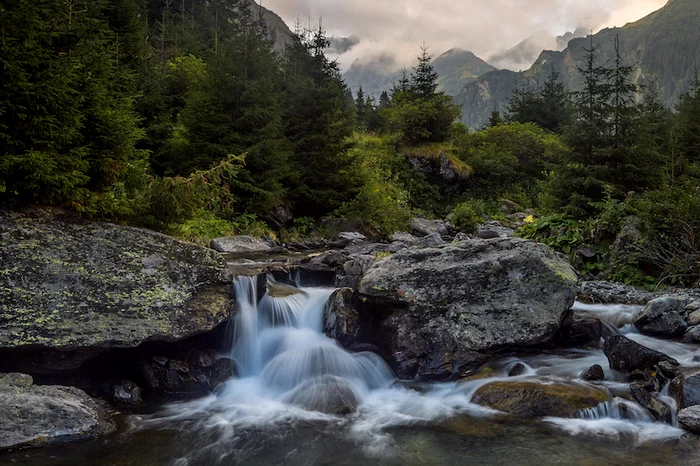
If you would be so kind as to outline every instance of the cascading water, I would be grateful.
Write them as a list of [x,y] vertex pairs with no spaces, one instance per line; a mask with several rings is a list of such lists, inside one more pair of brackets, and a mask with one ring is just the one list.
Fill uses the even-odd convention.
[[[241,379],[252,379],[245,383],[254,382],[262,393],[274,400],[288,403],[312,410],[332,414],[338,411],[354,410],[362,399],[372,390],[389,387],[394,380],[391,370],[379,356],[371,353],[350,354],[322,332],[323,312],[328,299],[334,290],[313,288],[298,289],[270,282],[271,288],[276,289],[278,293],[268,292],[258,301],[256,294],[257,277],[239,277],[235,283],[239,312],[233,323],[231,355]],[[225,397],[234,397],[239,380],[231,380],[221,393]]]
[[[240,277],[234,282],[239,312],[231,325],[229,355],[236,367],[237,376],[218,387],[215,394],[198,400],[169,405],[156,415],[140,417],[135,429],[179,430],[197,433],[189,440],[195,444],[181,454],[182,464],[239,464],[251,458],[274,458],[273,462],[280,462],[280,457],[274,455],[275,446],[267,452],[268,441],[293,437],[312,425],[311,437],[355,449],[359,465],[369,458],[391,459],[401,465],[407,448],[405,432],[422,432],[424,436],[443,431],[441,426],[476,426],[480,429],[500,431],[505,423],[509,429],[525,429],[523,425],[492,417],[496,412],[471,402],[480,386],[491,382],[524,380],[545,384],[555,382],[586,384],[580,377],[592,364],[600,364],[605,370],[606,380],[595,385],[613,394],[609,400],[595,408],[581,411],[577,419],[545,418],[542,424],[575,435],[617,438],[640,445],[647,441],[677,438],[684,432],[674,426],[654,421],[648,412],[623,394],[629,387],[623,378],[609,369],[606,357],[600,349],[567,350],[527,357],[501,359],[489,363],[488,377],[468,381],[425,384],[417,388],[395,383],[395,378],[386,363],[374,353],[349,353],[322,332],[325,306],[334,290],[283,285],[269,281],[268,291],[258,299],[256,278]],[[689,361],[697,347],[653,339],[634,332],[631,324],[640,307],[586,306],[577,303],[576,308],[591,313],[609,323],[611,328],[680,360]],[[287,446],[290,455],[319,457],[299,446],[311,440],[305,437]],[[518,362],[526,366],[517,377],[507,375]],[[670,397],[662,393],[659,400],[671,403]],[[539,454],[535,445],[530,454]],[[427,462],[435,464],[431,455]],[[487,458],[491,453],[481,451]],[[286,456],[282,462],[292,461]]]

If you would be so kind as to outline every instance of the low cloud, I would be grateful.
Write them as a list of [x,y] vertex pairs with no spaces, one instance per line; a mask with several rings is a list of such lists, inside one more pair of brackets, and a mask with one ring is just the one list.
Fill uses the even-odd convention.
[[546,36],[555,37],[582,27],[588,30],[598,30],[604,27],[621,26],[630,21],[634,21],[663,6],[667,0],[490,0],[462,0],[458,2],[451,0],[351,0],[263,0],[263,5],[277,13],[291,25],[297,20],[314,24],[322,17],[324,26],[333,37],[346,37],[352,35],[361,38],[360,42],[338,57],[344,70],[355,60],[390,52],[395,56],[393,67],[411,66],[424,40],[430,46],[430,50],[435,56],[453,47],[470,50],[483,58],[508,49],[531,36]]

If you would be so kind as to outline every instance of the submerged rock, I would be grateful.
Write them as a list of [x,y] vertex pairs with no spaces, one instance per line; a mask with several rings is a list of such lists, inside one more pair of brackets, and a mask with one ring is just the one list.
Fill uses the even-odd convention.
[[608,396],[603,390],[583,384],[542,382],[537,380],[525,380],[523,381],[503,381],[486,384],[478,389],[473,398],[474,403],[521,417],[530,418],[548,417],[576,418],[581,410],[593,408],[608,400]]
[[240,236],[236,236],[216,238],[211,241],[211,248],[219,252],[226,253],[234,253],[266,252],[270,249],[270,245],[259,239],[251,236],[242,235]]
[[400,378],[442,379],[459,376],[469,369],[476,368],[493,354],[506,348],[522,348],[550,341],[559,329],[563,316],[573,304],[577,279],[576,273],[568,263],[546,246],[517,238],[505,238],[492,240],[472,240],[433,248],[404,250],[377,262],[367,271],[358,285],[359,295],[370,317],[387,316],[373,331],[373,341],[381,346]]
[[347,348],[352,346],[356,341],[360,330],[359,315],[358,311],[353,307],[352,300],[353,294],[351,289],[345,288],[334,291],[326,305],[324,313],[324,331],[327,336],[336,340],[343,346]]
[[638,316],[634,324],[641,333],[653,336],[668,338],[683,335],[688,325],[680,314],[683,310],[683,304],[679,299],[671,297],[661,297],[648,302],[646,306]]
[[528,371],[527,370],[526,366],[522,363],[516,363],[510,370],[508,373],[509,378],[510,377],[514,377],[519,376],[524,374]]
[[604,352],[608,360],[611,369],[626,373],[629,373],[636,370],[652,370],[658,364],[664,361],[676,366],[679,364],[676,360],[662,353],[646,347],[637,343],[622,335],[613,335],[605,338],[604,348]]
[[35,386],[31,377],[24,374],[0,374],[0,450],[15,448],[38,446],[54,443],[93,439],[102,434],[111,432],[115,426],[109,421],[101,407],[83,391],[76,388],[57,386]]
[[684,428],[693,433],[700,435],[700,405],[696,406],[693,406],[686,408],[680,410],[677,417],[678,421]]
[[[58,212],[34,211],[27,213],[0,212],[0,265],[0,349],[59,350],[80,358],[62,358],[71,370],[105,349],[135,347],[147,341],[175,341],[212,330],[231,316],[234,310],[229,282],[223,281],[223,259],[214,251],[147,230],[102,223],[81,221]],[[46,370],[60,370],[48,364]]]
[[359,401],[354,391],[344,380],[339,377],[326,375],[308,380],[300,384],[291,394],[286,397],[285,401],[289,403],[297,405],[311,411],[317,411],[328,414],[346,415],[355,412],[359,404]]

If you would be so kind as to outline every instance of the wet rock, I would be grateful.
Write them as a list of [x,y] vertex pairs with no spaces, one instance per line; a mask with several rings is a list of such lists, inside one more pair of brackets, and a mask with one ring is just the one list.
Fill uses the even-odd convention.
[[671,380],[680,375],[681,371],[680,366],[673,365],[673,364],[667,361],[662,361],[656,365],[656,369],[667,378]]
[[582,379],[588,381],[601,381],[605,379],[604,369],[598,364],[592,366],[582,374]]
[[114,402],[120,404],[136,405],[142,402],[141,389],[137,384],[129,380],[125,380],[111,385],[109,392],[110,399]]
[[416,245],[416,247],[421,248],[428,248],[440,246],[445,244],[445,242],[439,234],[432,234],[422,238]]
[[356,342],[349,345],[346,349],[349,351],[356,353],[364,352],[368,352],[380,355],[380,349],[375,345],[368,343],[364,343]]
[[679,299],[671,297],[661,297],[649,301],[637,318],[634,324],[641,333],[654,336],[668,338],[681,335],[686,332],[687,324],[680,314],[684,307],[682,302]]
[[582,317],[574,317],[571,322],[565,323],[557,336],[556,342],[558,346],[569,347],[581,347],[593,344],[598,344],[603,336],[603,324],[601,320],[596,318]]
[[654,395],[651,392],[655,391],[653,387],[644,382],[635,382],[630,385],[630,389],[633,396],[638,403],[649,411],[655,419],[661,422],[668,423],[672,423],[672,413],[670,407],[661,401]]
[[585,302],[596,303],[624,304],[643,305],[655,297],[653,294],[641,289],[615,282],[597,281],[585,281],[581,283],[578,292],[578,299]]
[[[214,251],[146,230],[103,223],[83,221],[55,211],[33,211],[22,213],[0,212],[0,263],[5,270],[0,275],[0,348],[64,351],[79,355],[82,361],[72,359],[71,370],[107,349],[136,347],[147,341],[174,341],[210,331],[230,317],[234,311],[230,282],[223,279],[224,260]],[[46,370],[63,370],[47,364]]]
[[670,395],[675,399],[680,409],[695,405],[700,405],[700,371],[695,371],[687,372],[683,372],[672,381],[669,390]]
[[411,379],[417,374],[421,378],[435,378],[455,377],[482,364],[489,356],[505,347],[522,348],[550,341],[559,329],[562,317],[573,303],[577,278],[571,266],[546,246],[517,238],[504,238],[490,241],[472,240],[433,248],[404,250],[377,262],[367,271],[358,285],[359,297],[371,313],[387,315],[373,335],[373,342],[379,344],[400,377]]
[[573,418],[578,417],[579,412],[584,409],[593,408],[608,400],[608,396],[604,391],[587,385],[568,383],[545,383],[535,380],[527,381],[506,381],[489,383],[479,388],[473,398],[473,402],[494,409],[525,418],[554,417]]
[[338,239],[344,240],[343,239],[351,241],[356,240],[363,241],[368,240],[366,236],[358,232],[342,232],[338,234]]
[[324,315],[324,331],[326,335],[338,341],[344,347],[349,347],[355,343],[359,333],[360,328],[358,311],[354,308],[352,303],[353,293],[351,289],[344,288],[335,291],[331,296],[325,308]]
[[524,374],[528,371],[525,365],[521,363],[516,363],[510,370],[508,373],[508,376],[511,377],[519,376]]
[[108,418],[100,405],[81,390],[72,387],[50,386],[35,386],[31,377],[22,373],[0,374],[0,450],[15,448],[39,446],[55,443],[93,439],[103,434],[113,431],[114,426]]
[[328,414],[345,415],[350,414],[356,411],[359,404],[357,396],[351,387],[340,378],[335,376],[326,375],[305,381],[298,386],[285,400],[286,402],[300,406],[307,410],[320,412]]
[[680,410],[677,417],[678,423],[682,426],[687,430],[693,433],[700,435],[700,406],[692,406]]
[[409,246],[415,245],[420,239],[415,236],[406,232],[394,232],[390,238],[392,242],[400,242],[405,244]]
[[145,388],[154,393],[177,395],[198,395],[210,393],[216,386],[234,375],[233,363],[230,359],[220,358],[210,352],[195,350],[182,358],[177,358],[155,355],[149,357],[142,360],[139,365],[140,372],[145,384]]
[[211,248],[219,252],[226,253],[240,253],[261,252],[265,252],[269,250],[270,246],[260,239],[250,236],[243,235],[237,236],[216,238],[211,241]]
[[604,344],[604,352],[609,362],[611,369],[626,373],[637,370],[654,369],[654,366],[664,361],[676,366],[679,364],[676,360],[662,353],[646,347],[637,343],[622,335],[613,335],[606,338]]
[[689,328],[683,338],[683,342],[687,343],[696,344],[700,344],[700,325]]

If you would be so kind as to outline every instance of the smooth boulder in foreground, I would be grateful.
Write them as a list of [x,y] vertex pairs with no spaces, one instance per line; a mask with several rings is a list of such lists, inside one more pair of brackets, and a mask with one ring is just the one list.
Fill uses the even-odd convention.
[[519,349],[550,341],[560,328],[563,318],[573,303],[576,291],[577,276],[570,264],[545,245],[517,238],[503,238],[490,240],[469,240],[432,248],[403,250],[377,262],[365,273],[358,286],[358,293],[370,317],[386,316],[374,332],[373,341],[383,346],[383,352],[399,377],[409,379],[417,375],[422,380],[454,378],[478,366],[491,356],[505,348]]
[[607,393],[597,388],[583,384],[542,382],[535,380],[507,381],[493,382],[480,387],[472,398],[475,403],[513,415],[526,418],[555,417],[572,418],[577,417],[582,410],[594,408],[608,399]]
[[35,386],[31,377],[24,374],[0,374],[0,450],[44,445],[72,441],[93,439],[102,434],[112,431],[115,427],[106,417],[101,407],[83,391],[73,387],[53,386]]

